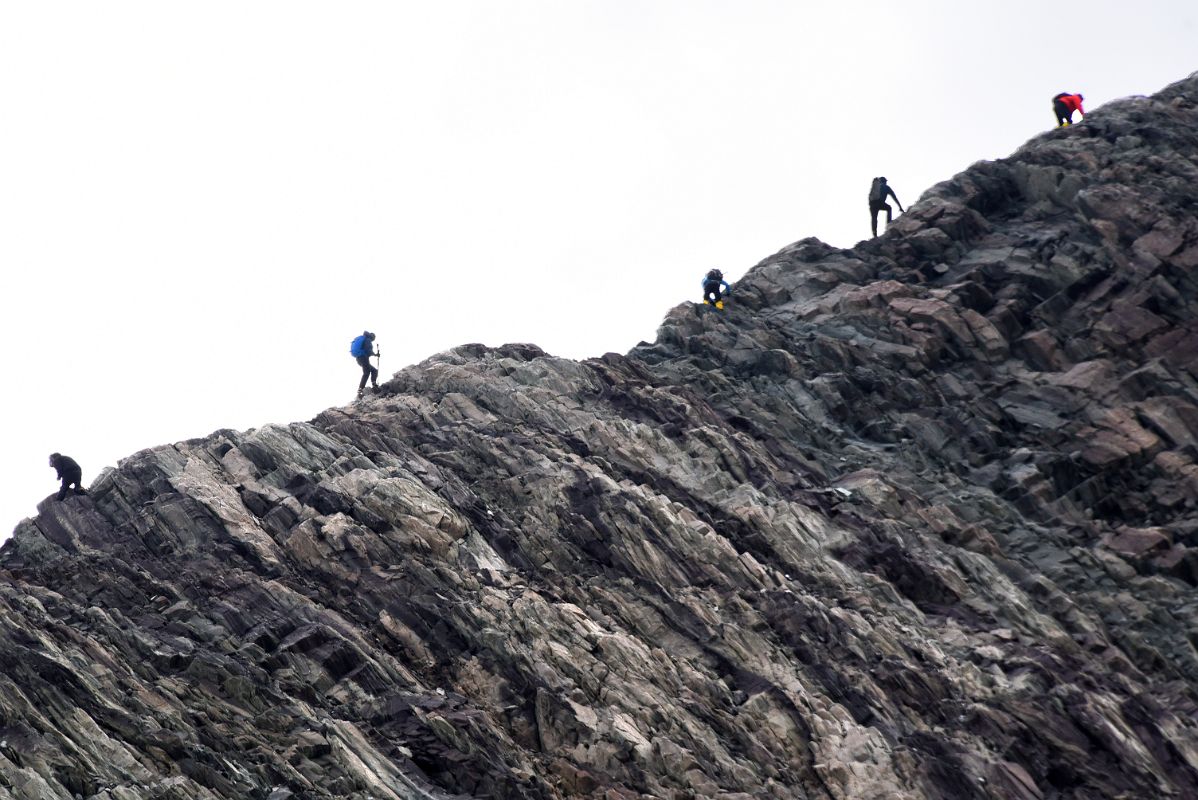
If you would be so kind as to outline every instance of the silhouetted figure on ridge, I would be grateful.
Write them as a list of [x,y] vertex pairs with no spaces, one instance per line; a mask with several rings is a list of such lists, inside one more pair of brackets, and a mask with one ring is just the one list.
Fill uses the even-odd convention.
[[58,477],[61,481],[61,487],[55,499],[59,501],[64,500],[68,493],[87,495],[81,484],[81,468],[72,458],[54,452],[49,458],[49,463],[56,471]]
[[1052,101],[1053,109],[1059,128],[1072,124],[1072,114],[1075,110],[1084,118],[1085,114],[1082,104],[1084,96],[1080,94],[1061,93],[1055,96]]
[[876,177],[873,181],[869,194],[869,201],[871,217],[871,227],[874,238],[878,235],[877,226],[878,213],[884,210],[886,214],[886,224],[890,224],[892,220],[892,209],[886,201],[888,197],[893,197],[901,212],[905,212],[898,198],[889,186],[885,177]]
[[380,354],[374,347],[375,334],[365,330],[362,335],[358,336],[352,341],[350,351],[363,371],[358,390],[358,398],[364,396],[365,386],[369,378],[372,389],[377,389],[378,369],[371,364],[369,359]]
[[723,309],[724,305],[722,301],[723,294],[730,294],[730,286],[723,278],[721,270],[712,268],[703,279],[704,305],[713,305],[718,309]]

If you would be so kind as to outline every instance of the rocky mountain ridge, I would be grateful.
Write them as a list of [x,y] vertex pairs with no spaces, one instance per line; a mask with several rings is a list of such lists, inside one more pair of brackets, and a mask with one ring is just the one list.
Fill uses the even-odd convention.
[[725,798],[1129,798],[1198,796],[1198,282],[1198,74],[1153,96],[1109,103],[1076,126],[1040,135],[1007,159],[980,163],[931,190],[881,237],[845,251],[806,239],[765,260],[744,276],[724,313],[686,303],[668,313],[655,342],[578,364],[524,345],[460,347],[396,374],[376,397],[299,423],[228,432],[139,452],[94,483],[89,496],[44,503],[0,551],[0,798]]

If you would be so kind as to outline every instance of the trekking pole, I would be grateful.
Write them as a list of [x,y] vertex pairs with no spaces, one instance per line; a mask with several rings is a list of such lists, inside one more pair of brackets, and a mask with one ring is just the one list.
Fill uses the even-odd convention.
[[381,348],[376,347],[376,351],[375,355],[377,359],[376,364],[376,370],[378,370],[381,376]]

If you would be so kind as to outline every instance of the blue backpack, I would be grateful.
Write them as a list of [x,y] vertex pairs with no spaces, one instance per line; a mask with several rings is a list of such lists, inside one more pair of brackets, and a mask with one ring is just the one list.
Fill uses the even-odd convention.
[[369,354],[371,350],[369,341],[364,333],[352,340],[350,351],[351,355],[358,357]]

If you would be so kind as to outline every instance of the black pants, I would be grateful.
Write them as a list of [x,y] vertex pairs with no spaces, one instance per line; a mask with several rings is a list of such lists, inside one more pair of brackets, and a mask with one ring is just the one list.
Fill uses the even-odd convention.
[[[87,494],[81,485],[81,471],[71,471],[61,477],[61,486],[60,490],[56,496],[56,500],[61,501],[72,491],[77,494]],[[75,487],[73,490],[72,485]]]
[[886,213],[886,222],[888,226],[892,220],[892,209],[887,202],[870,202],[871,221],[871,225],[873,236],[877,237],[877,221],[878,213],[884,210]]
[[362,367],[363,371],[359,386],[360,390],[364,388],[369,378],[373,388],[377,386],[378,370],[371,364],[369,355],[363,355],[356,358],[358,364]]
[[1072,123],[1072,112],[1061,100],[1053,98],[1053,110],[1056,116],[1058,127]]
[[704,292],[704,301],[714,304],[722,299],[721,285],[719,281],[704,282],[703,288]]

